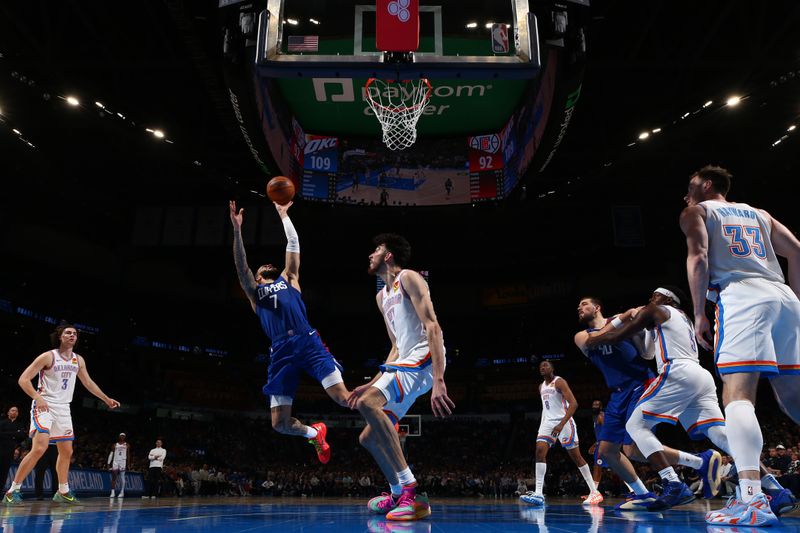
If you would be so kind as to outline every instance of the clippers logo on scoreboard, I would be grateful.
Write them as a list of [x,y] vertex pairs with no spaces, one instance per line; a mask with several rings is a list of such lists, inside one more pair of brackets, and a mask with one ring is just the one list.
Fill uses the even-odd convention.
[[490,170],[500,170],[504,168],[504,163],[502,155],[500,154],[501,142],[500,135],[496,134],[471,137],[469,139],[469,166],[470,172],[478,172]]
[[307,135],[304,150],[304,169],[322,172],[336,172],[338,169],[338,138],[312,135]]

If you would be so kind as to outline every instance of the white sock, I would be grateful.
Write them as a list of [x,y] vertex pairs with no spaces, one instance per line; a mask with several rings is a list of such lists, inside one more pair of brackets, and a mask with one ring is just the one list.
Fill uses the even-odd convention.
[[599,488],[600,481],[598,480],[599,481],[594,481],[595,490],[598,490]]
[[404,487],[416,484],[416,480],[409,466],[403,471],[397,473],[398,479],[399,484]]
[[68,493],[70,489],[69,488],[69,484],[67,483],[59,483],[58,488],[59,486],[59,492],[63,494]]
[[398,484],[390,484],[390,492],[394,497],[398,497],[401,495],[402,491],[402,486],[399,482]]
[[629,485],[631,489],[637,496],[646,494],[649,492],[641,480],[637,476],[636,480]]
[[777,480],[772,474],[767,474],[761,478],[761,485],[764,489],[771,490],[779,490],[784,489]]
[[762,491],[761,480],[740,479],[739,482],[741,498],[742,502],[747,503],[751,501],[755,497],[759,495]]
[[18,491],[21,489],[22,483],[17,483],[12,481],[11,485],[8,492],[13,492]]
[[681,482],[677,475],[673,467],[669,466],[664,469],[659,471],[658,473],[661,478],[667,482]]
[[725,410],[726,420],[726,429],[730,451],[739,474],[748,471],[759,472],[759,460],[763,444],[763,438],[760,426],[751,402],[744,400],[730,402]]
[[596,489],[594,481],[591,476],[591,472],[588,464],[584,464],[583,466],[579,467],[579,472],[580,472],[590,491],[592,493],[596,492]]
[[678,465],[686,466],[690,467],[694,469],[699,469],[702,465],[703,461],[701,457],[681,451],[678,451]]
[[542,494],[544,480],[547,468],[547,463],[539,463],[537,462],[535,466],[535,492],[538,494]]
[[313,439],[317,436],[318,432],[315,428],[308,426],[306,426],[305,437],[309,439]]

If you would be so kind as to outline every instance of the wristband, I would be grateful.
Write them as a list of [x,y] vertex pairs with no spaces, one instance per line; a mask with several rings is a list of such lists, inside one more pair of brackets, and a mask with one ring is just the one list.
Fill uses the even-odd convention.
[[623,322],[619,317],[615,317],[611,322],[612,327],[615,329],[620,328],[618,327],[622,326]]

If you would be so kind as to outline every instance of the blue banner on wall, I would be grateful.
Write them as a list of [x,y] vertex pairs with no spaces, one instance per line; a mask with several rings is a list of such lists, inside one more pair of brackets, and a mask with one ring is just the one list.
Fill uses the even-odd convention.
[[[69,482],[70,488],[76,495],[105,495],[111,492],[111,472],[107,471],[83,469],[71,469],[69,473]],[[142,473],[134,472],[127,472],[125,476],[125,492],[131,495],[141,495],[144,491],[144,479]],[[34,494],[34,471],[25,478],[22,487],[23,494]],[[54,485],[50,470],[45,472],[43,487],[45,493],[52,493]],[[12,465],[4,487],[9,486],[17,470],[17,465]]]

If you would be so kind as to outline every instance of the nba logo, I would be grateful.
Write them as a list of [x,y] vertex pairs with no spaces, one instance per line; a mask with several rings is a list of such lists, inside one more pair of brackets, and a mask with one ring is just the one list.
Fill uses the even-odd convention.
[[491,32],[492,38],[492,52],[498,54],[504,54],[509,52],[508,27],[506,24],[493,24]]

